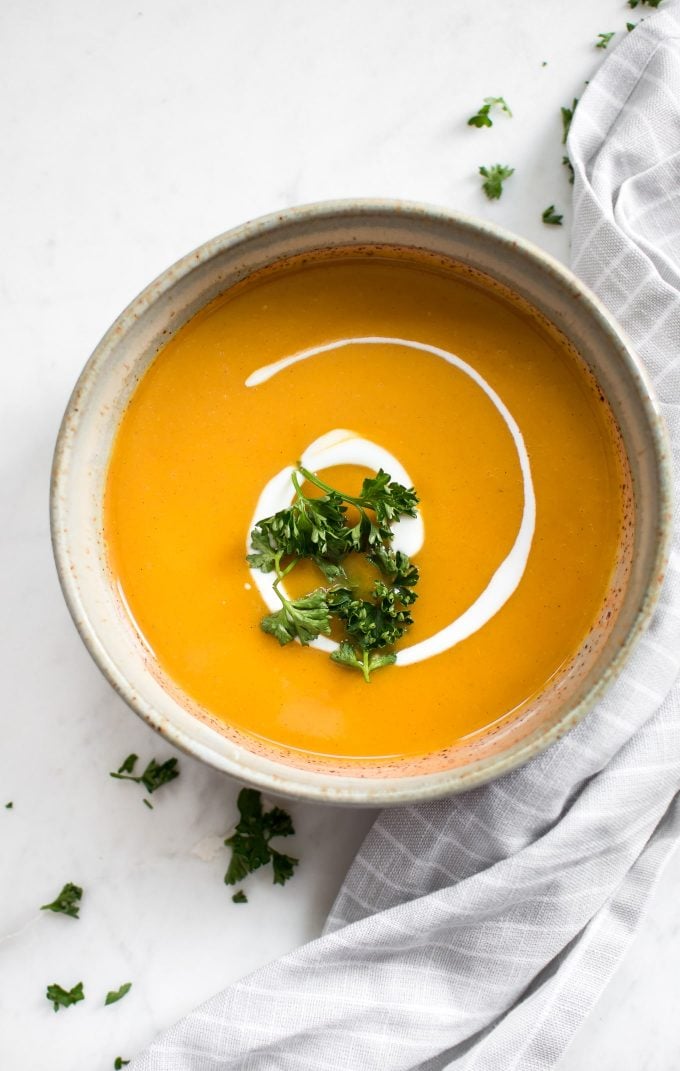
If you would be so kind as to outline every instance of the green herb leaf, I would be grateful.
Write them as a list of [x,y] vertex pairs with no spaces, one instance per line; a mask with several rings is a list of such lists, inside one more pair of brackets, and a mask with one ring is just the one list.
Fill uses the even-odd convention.
[[123,1066],[127,1066],[130,1062],[129,1060],[125,1060],[119,1056],[114,1059],[114,1071],[122,1071]]
[[370,684],[370,673],[377,669],[396,663],[396,654],[392,652],[382,653],[371,653],[366,649],[356,651],[350,642],[343,641],[335,651],[330,656],[333,661],[340,665],[359,670],[363,674],[365,682]]
[[122,772],[126,770],[132,771],[138,756],[130,755],[116,773],[109,773],[112,778],[128,780],[143,784],[149,794],[178,777],[181,772],[177,769],[178,761],[176,757],[170,758],[160,765],[154,758],[150,761],[142,774],[138,776],[134,775],[130,772]]
[[606,33],[599,33],[597,36],[598,39],[595,47],[599,49],[606,49],[609,43],[615,35],[615,32],[610,32]]
[[[273,867],[273,880],[275,884],[283,884],[292,876],[298,860],[275,851],[269,844],[273,838],[294,835],[294,828],[289,814],[278,807],[274,807],[268,812],[264,813],[260,791],[242,788],[237,801],[240,818],[233,835],[225,840],[225,845],[232,849],[232,857],[224,879],[226,885],[234,885],[261,867],[271,862]],[[239,899],[234,902],[246,902]]]
[[[282,608],[263,617],[260,628],[284,646],[296,639],[305,647],[320,635],[330,635],[332,617],[344,625],[348,646],[333,658],[340,664],[357,666],[368,682],[371,668],[392,664],[395,657],[383,655],[378,660],[368,653],[393,644],[413,622],[407,608],[418,598],[412,589],[418,580],[418,570],[402,552],[391,550],[392,525],[403,516],[416,517],[418,497],[414,489],[403,486],[382,469],[364,480],[358,496],[335,489],[301,465],[292,477],[295,498],[291,507],[258,522],[250,536],[253,552],[246,557],[251,567],[277,573],[272,586]],[[365,554],[391,583],[375,582],[372,599],[357,599],[351,588],[335,582],[348,579],[342,561],[352,553]],[[332,586],[319,588],[297,599],[288,598],[281,586],[284,579],[304,557],[312,560]],[[230,882],[240,881],[247,871],[268,861],[270,855],[250,846],[241,845],[228,876]],[[323,494],[313,498],[304,491],[297,474]],[[347,522],[347,507],[355,507],[359,516],[354,523]],[[357,646],[360,654],[348,655]]]
[[475,115],[471,116],[467,121],[467,125],[479,128],[493,126],[493,122],[490,116],[491,109],[495,106],[500,108],[508,117],[512,117],[512,112],[503,97],[486,97],[483,104]]
[[562,164],[568,169],[569,173],[569,181],[573,186],[574,180],[574,169],[568,156],[564,155],[562,158]]
[[557,226],[561,226],[563,222],[563,215],[558,214],[555,210],[555,205],[550,205],[542,212],[542,220],[545,224]]
[[84,1000],[83,983],[79,982],[72,989],[67,990],[55,983],[47,986],[46,993],[46,999],[53,1003],[55,1013],[62,1007],[68,1007]]
[[107,1006],[117,1002],[123,998],[130,990],[132,986],[131,981],[120,986],[119,990],[113,991],[109,991],[106,996],[104,1004]]
[[242,904],[248,902],[248,898],[243,890],[238,890],[232,897],[232,902],[236,904]]
[[266,616],[261,621],[261,627],[263,631],[274,636],[282,646],[297,638],[305,647],[321,633],[329,634],[331,630],[329,613],[324,590],[319,589],[299,599],[288,600],[275,585],[275,589],[282,602],[282,609]]
[[148,809],[154,809],[153,805],[146,797],[142,797],[142,803],[146,805]]
[[492,200],[500,198],[503,190],[503,182],[514,174],[514,168],[505,165],[495,164],[488,167],[480,166],[479,173],[485,180],[482,184],[482,188],[488,198]]
[[5,809],[13,809],[13,802],[11,801],[5,804]]
[[66,883],[63,887],[61,891],[55,900],[48,904],[42,905],[41,910],[49,910],[56,913],[61,913],[73,918],[79,918],[79,903],[82,897],[82,888],[70,883]]
[[662,0],[628,0],[628,6],[633,9],[634,9],[640,4],[646,5],[654,9],[658,8]]
[[563,131],[562,144],[566,144],[572,121],[578,102],[578,98],[574,98],[572,104],[571,108],[563,107],[561,108],[561,112]]
[[271,859],[273,870],[273,883],[283,885],[293,876],[295,868],[298,863],[297,859],[280,853],[273,849],[270,849]]
[[629,22],[626,23],[626,28],[628,32],[632,32],[632,30],[634,30],[637,25],[637,23]]

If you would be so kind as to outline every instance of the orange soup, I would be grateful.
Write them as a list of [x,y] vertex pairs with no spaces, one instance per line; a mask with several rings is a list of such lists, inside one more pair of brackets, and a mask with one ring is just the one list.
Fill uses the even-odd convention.
[[[187,696],[228,725],[275,744],[313,754],[357,759],[432,753],[517,715],[573,658],[601,613],[621,544],[625,465],[612,416],[585,366],[561,334],[510,294],[460,267],[375,251],[284,263],[231,289],[183,326],[154,359],[131,398],[117,433],[108,473],[105,500],[105,535],[112,572],[136,628],[162,668]],[[382,466],[403,473],[418,491],[421,522],[413,558],[421,573],[413,625],[397,646],[397,663],[374,673],[368,686],[360,674],[333,663],[326,652],[292,642],[283,647],[259,628],[272,575],[254,572],[246,561],[248,538],[265,488],[302,458],[311,459],[323,480],[356,494],[364,476]],[[310,588],[310,564],[289,585],[294,595]]]

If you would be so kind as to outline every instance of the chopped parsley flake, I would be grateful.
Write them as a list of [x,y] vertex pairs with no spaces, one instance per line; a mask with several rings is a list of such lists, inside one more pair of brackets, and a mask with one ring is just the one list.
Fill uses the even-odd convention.
[[563,222],[563,215],[556,213],[554,205],[550,205],[542,212],[542,220],[545,224],[557,226],[561,226]]
[[79,903],[82,897],[82,888],[70,883],[66,883],[63,887],[61,891],[53,902],[41,906],[41,910],[49,910],[56,913],[61,913],[73,918],[79,918]]
[[566,144],[572,121],[578,102],[578,98],[574,98],[571,108],[563,107],[561,108],[561,112],[563,131],[562,144]]
[[105,999],[105,1006],[107,1006],[117,1002],[123,998],[130,990],[133,984],[129,982],[124,984],[117,990],[108,992]]
[[514,169],[506,165],[495,164],[488,167],[483,166],[479,168],[479,174],[485,179],[482,184],[482,188],[488,198],[491,200],[500,198],[503,190],[503,182],[514,174]]
[[611,40],[615,36],[615,32],[610,32],[606,33],[599,33],[597,36],[598,39],[595,47],[599,49],[606,49]]
[[111,772],[110,776],[117,779],[130,780],[139,784],[143,784],[149,794],[178,777],[181,772],[177,769],[178,761],[176,757],[170,758],[160,765],[155,758],[150,761],[141,775],[137,775],[133,773],[138,758],[136,754],[131,754],[124,761],[117,772]]
[[467,122],[467,125],[479,128],[493,126],[493,122],[490,116],[491,107],[497,107],[509,117],[512,117],[512,113],[507,103],[503,97],[485,97],[483,103],[476,114],[470,117]]
[[55,1013],[62,1007],[69,1007],[85,999],[83,989],[83,983],[79,982],[68,991],[56,983],[47,986],[46,993],[46,999],[53,1003]]

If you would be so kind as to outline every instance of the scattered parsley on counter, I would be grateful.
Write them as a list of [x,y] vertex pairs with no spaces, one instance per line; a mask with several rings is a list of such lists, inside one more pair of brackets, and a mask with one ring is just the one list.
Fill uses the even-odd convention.
[[550,205],[542,212],[542,220],[545,224],[557,226],[561,226],[563,222],[563,215],[556,213],[554,205]]
[[42,905],[41,910],[49,910],[56,913],[61,913],[73,918],[79,918],[79,903],[82,898],[83,889],[72,883],[68,883],[63,886],[61,891],[55,900],[48,904]]
[[[271,839],[293,835],[295,831],[289,814],[276,806],[264,813],[260,791],[245,788],[240,791],[237,802],[240,818],[233,835],[226,839],[225,844],[232,849],[232,857],[224,879],[226,885],[234,885],[261,867],[271,862],[273,870],[273,883],[282,885],[291,878],[299,861],[295,858],[283,854],[270,847]],[[235,898],[235,902],[246,902]]]
[[177,768],[178,762],[177,758],[173,757],[160,764],[153,758],[140,776],[133,773],[138,757],[134,754],[130,754],[116,772],[111,772],[110,776],[117,779],[130,780],[143,785],[149,794],[178,777],[181,772]]
[[562,164],[568,169],[569,175],[569,181],[573,186],[574,180],[574,169],[568,156],[564,155],[562,158]]
[[152,803],[145,797],[143,797],[142,802],[146,805],[148,809],[154,809]]
[[[405,554],[391,551],[392,524],[402,516],[415,517],[418,499],[414,489],[402,486],[381,469],[375,476],[364,479],[360,493],[353,496],[331,487],[301,465],[292,476],[295,497],[291,506],[257,522],[250,536],[252,551],[246,557],[251,568],[277,574],[272,587],[282,608],[261,618],[261,629],[276,638],[282,646],[296,639],[305,647],[322,634],[329,635],[333,618],[345,629],[341,644],[330,656],[334,662],[360,670],[368,684],[372,670],[394,663],[396,655],[383,649],[392,646],[412,623],[409,608],[417,598],[412,589],[419,579],[418,571]],[[299,598],[288,598],[279,586],[302,559],[310,559],[332,586],[319,588]],[[348,581],[343,562],[351,554],[363,554],[381,575],[361,599]],[[319,498],[308,495],[302,489],[299,476],[323,492]],[[347,507],[353,507],[359,517],[347,521]]]
[[507,103],[503,97],[485,97],[483,103],[476,114],[470,117],[467,122],[467,125],[479,128],[493,126],[493,122],[490,116],[491,108],[495,106],[500,108],[508,117],[512,117],[512,113]]
[[13,809],[13,801],[11,801],[5,804],[5,809]]
[[503,190],[503,182],[514,174],[514,169],[506,165],[495,164],[488,167],[480,166],[479,173],[485,180],[482,184],[482,188],[488,198],[492,200],[500,198]]
[[119,1056],[114,1059],[114,1071],[122,1071],[123,1066],[127,1066],[130,1062],[129,1060],[125,1060]]
[[634,10],[639,4],[647,5],[652,8],[658,8],[662,0],[628,0],[628,6]]
[[563,107],[561,109],[561,114],[563,130],[562,144],[566,144],[570,128],[578,102],[578,98],[574,98],[571,108]]
[[615,32],[610,32],[606,33],[599,33],[597,36],[598,39],[595,47],[599,49],[606,49],[608,45],[615,35]]
[[238,890],[232,897],[232,902],[236,904],[243,904],[248,902],[248,898],[243,890]]
[[108,992],[105,999],[105,1006],[107,1006],[115,1003],[122,999],[130,990],[132,986],[131,981],[120,986],[118,990]]
[[637,25],[637,23],[629,22],[626,23],[626,28],[629,33],[633,31]]
[[85,999],[83,989],[83,983],[79,982],[70,990],[66,990],[56,983],[47,986],[46,993],[46,999],[52,1002],[56,1013],[62,1007],[68,1007],[77,1003]]
[[117,771],[118,775],[125,774],[132,774],[135,765],[138,759],[138,755],[131,753],[123,762]]

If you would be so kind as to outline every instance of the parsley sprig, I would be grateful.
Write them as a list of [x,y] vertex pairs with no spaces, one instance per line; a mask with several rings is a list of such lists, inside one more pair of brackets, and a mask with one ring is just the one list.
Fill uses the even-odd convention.
[[72,883],[66,883],[54,901],[48,904],[42,905],[41,910],[47,910],[57,913],[61,913],[73,918],[79,918],[79,903],[82,897],[83,889]]
[[503,97],[486,97],[475,115],[471,116],[467,121],[467,125],[479,128],[494,126],[490,114],[492,107],[499,107],[508,117],[512,117],[512,112],[507,103]]
[[484,166],[480,166],[479,173],[485,180],[482,184],[482,188],[487,197],[491,200],[500,198],[502,194],[504,181],[513,175],[515,169],[505,165],[495,164],[488,167]]
[[46,999],[53,1003],[54,1011],[58,1012],[61,1007],[69,1007],[85,999],[83,988],[83,982],[79,982],[69,990],[65,990],[61,985],[55,983],[47,986],[46,991]]
[[[298,860],[282,853],[271,847],[271,842],[274,838],[291,836],[295,832],[290,815],[276,805],[268,811],[264,811],[260,791],[245,788],[240,791],[237,802],[240,818],[233,834],[225,840],[225,845],[232,849],[232,857],[224,879],[226,885],[235,885],[261,867],[271,862],[273,870],[273,883],[282,885],[293,876]],[[234,894],[233,900],[237,903],[248,902],[243,892]]]
[[129,780],[144,786],[149,794],[178,777],[180,773],[178,767],[178,760],[175,756],[159,764],[156,759],[152,759],[147,765],[142,774],[134,775],[134,769],[139,757],[132,752],[124,761],[116,772],[111,772],[110,776],[116,779]]
[[[343,640],[331,656],[333,662],[360,670],[368,683],[373,670],[395,663],[395,654],[390,649],[412,623],[409,608],[418,596],[412,590],[418,580],[418,571],[405,554],[391,549],[392,525],[402,516],[416,517],[417,496],[413,488],[406,488],[381,469],[375,475],[364,480],[358,496],[333,488],[300,464],[291,477],[295,494],[291,506],[257,522],[251,534],[252,552],[246,556],[250,567],[277,574],[272,585],[282,607],[261,619],[261,628],[284,645],[296,639],[305,647],[320,635],[330,635],[334,618],[344,628]],[[319,587],[298,599],[288,598],[281,587],[282,581],[304,558],[313,561],[331,586]],[[374,582],[369,598],[361,598],[348,582],[343,562],[352,554],[364,554],[382,575]],[[324,493],[319,497],[305,494],[299,477]],[[350,505],[359,516],[350,523],[347,516]]]

